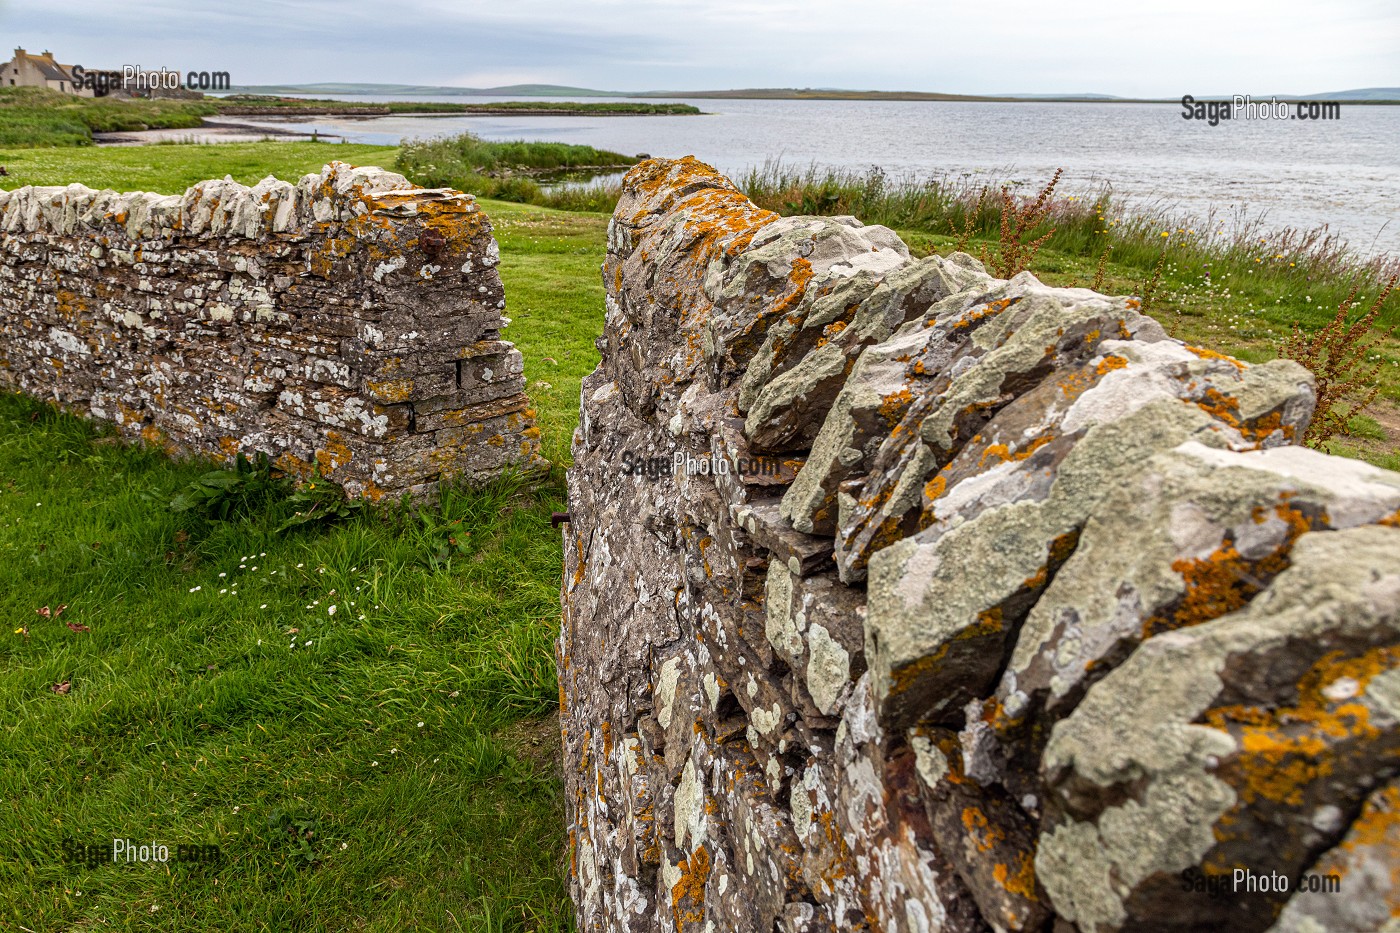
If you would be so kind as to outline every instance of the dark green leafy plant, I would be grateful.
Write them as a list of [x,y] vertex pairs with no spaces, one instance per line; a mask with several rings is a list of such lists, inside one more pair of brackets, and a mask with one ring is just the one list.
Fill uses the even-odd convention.
[[280,533],[310,525],[320,525],[342,522],[363,513],[367,506],[363,499],[349,499],[341,487],[324,479],[317,473],[308,483],[297,488],[286,501],[295,509],[293,515],[284,521],[276,530]]
[[177,513],[191,512],[206,518],[222,521],[229,521],[244,518],[283,494],[286,488],[284,480],[274,474],[270,461],[266,454],[258,454],[255,461],[239,453],[232,468],[212,471],[204,474],[173,497],[170,503],[171,510]]
[[291,843],[293,850],[292,860],[313,868],[320,859],[313,845],[320,828],[319,819],[300,813],[291,813],[275,808],[268,816],[268,825],[278,839],[286,839]]

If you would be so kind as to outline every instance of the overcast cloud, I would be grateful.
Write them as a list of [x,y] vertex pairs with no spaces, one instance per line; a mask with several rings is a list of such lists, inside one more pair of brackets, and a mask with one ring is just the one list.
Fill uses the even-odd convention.
[[109,0],[0,0],[0,48],[52,49],[62,61],[98,68],[128,65],[228,71],[239,85],[333,81],[478,86],[538,82],[621,90],[667,90],[792,86],[993,94],[1001,92],[1094,92],[1133,96],[1251,93],[1298,94],[1400,84],[1400,5],[1392,0],[1342,0],[1325,6],[1296,0],[1229,2],[1210,0],[1131,4],[1101,0],[991,0],[953,4],[912,0],[684,1],[672,0],[511,0],[495,3],[436,0],[271,2],[267,0],[145,0],[136,4]]

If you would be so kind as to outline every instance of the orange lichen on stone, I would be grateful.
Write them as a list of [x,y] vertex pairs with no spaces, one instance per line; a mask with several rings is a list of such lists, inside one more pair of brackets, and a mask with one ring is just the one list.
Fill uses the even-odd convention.
[[1038,449],[1053,440],[1052,435],[1044,435],[1034,439],[1023,448],[1014,452],[1010,450],[1006,444],[997,444],[989,445],[984,451],[979,461],[979,468],[986,468],[988,457],[994,457],[998,459],[991,465],[1001,462],[1017,462],[1027,459]]
[[913,395],[908,387],[903,387],[895,392],[883,396],[879,411],[880,415],[890,427],[897,425],[913,400]]
[[702,922],[704,913],[704,890],[712,867],[711,858],[705,846],[701,845],[679,863],[680,878],[671,888],[672,906],[677,929],[681,929],[684,924]]
[[584,576],[586,564],[583,547],[583,538],[581,533],[575,533],[574,553],[577,555],[577,563],[576,570],[573,577],[573,587],[577,587],[582,581]]
[[994,865],[993,874],[996,881],[1008,892],[1030,900],[1038,900],[1035,889],[1036,879],[1033,854],[1022,852],[1016,855],[1014,868],[999,862]]
[[[1185,587],[1182,597],[1173,607],[1148,617],[1144,622],[1142,634],[1146,638],[1164,631],[1197,625],[1215,619],[1244,607],[1275,577],[1290,566],[1292,546],[1298,537],[1315,526],[1300,510],[1288,505],[1286,494],[1274,507],[1274,514],[1288,525],[1284,539],[1276,550],[1261,558],[1251,560],[1242,558],[1229,535],[1208,557],[1178,559],[1172,563],[1172,569],[1182,576]],[[1268,517],[1263,509],[1255,509],[1254,520],[1261,523]],[[1325,527],[1327,522],[1324,514],[1316,523]]]
[[1208,414],[1233,427],[1238,427],[1240,423],[1239,416],[1239,400],[1225,395],[1213,387],[1208,387],[1203,394],[1203,400],[1199,400],[1194,403]]
[[1345,657],[1341,650],[1328,653],[1299,680],[1296,705],[1271,708],[1241,705],[1221,707],[1208,711],[1203,718],[1205,724],[1234,736],[1239,746],[1238,757],[1222,766],[1221,775],[1233,776],[1243,806],[1265,799],[1288,806],[1301,806],[1307,786],[1330,775],[1336,766],[1335,745],[1350,739],[1376,740],[1381,730],[1371,722],[1368,707],[1352,698],[1332,701],[1322,691],[1345,677],[1356,681],[1355,695],[1363,694],[1371,678],[1400,665],[1400,646],[1378,646],[1356,657]]
[[997,827],[991,824],[980,808],[973,806],[963,808],[961,815],[961,819],[969,839],[980,852],[986,852],[1005,841],[1005,834]]
[[945,641],[935,651],[912,662],[894,669],[890,673],[890,682],[888,696],[893,697],[906,692],[916,685],[921,679],[939,667],[947,656],[952,646],[952,641]]
[[[1400,837],[1397,827],[1400,823],[1400,785],[1391,784],[1372,794],[1359,816],[1350,826],[1347,837],[1341,844],[1342,850],[1353,851],[1359,848],[1385,846],[1393,851]],[[1396,857],[1391,859],[1393,880],[1400,872],[1400,852],[1395,852]],[[1400,895],[1400,884],[1393,884],[1392,890]],[[1392,909],[1392,917],[1397,914]]]
[[412,379],[398,379],[378,382],[368,381],[368,388],[372,396],[380,401],[390,403],[399,403],[409,401],[415,384]]
[[1123,357],[1111,354],[1105,356],[1097,365],[1095,369],[1096,374],[1101,377],[1115,370],[1122,369],[1128,365],[1128,361]]
[[1186,344],[1184,348],[1202,359],[1223,361],[1230,364],[1241,370],[1245,369],[1245,364],[1241,361],[1231,356],[1214,351],[1207,348]]
[[479,209],[468,212],[458,205],[450,206],[441,202],[419,203],[418,216],[426,218],[424,226],[445,238],[445,249],[455,255],[470,254],[474,248],[473,240],[490,232],[483,213]]
[[327,431],[325,437],[324,446],[315,452],[315,458],[318,466],[322,473],[328,474],[350,463],[353,458],[353,452],[343,443],[341,435],[333,431]]
[[[971,312],[953,324],[954,329],[962,329],[967,328],[989,316],[994,316],[1004,311],[1019,299],[1007,298],[993,301]],[[924,326],[931,327],[937,323],[936,319],[930,319]]]

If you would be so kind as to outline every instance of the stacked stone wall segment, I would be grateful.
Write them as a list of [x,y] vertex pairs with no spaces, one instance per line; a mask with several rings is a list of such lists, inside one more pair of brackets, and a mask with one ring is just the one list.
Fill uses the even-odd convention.
[[181,195],[97,191],[78,185],[0,190],[0,384],[115,423],[123,434],[182,451],[232,458],[239,453],[272,455],[283,469],[305,476],[318,471],[354,495],[429,494],[444,476],[481,480],[510,467],[539,466],[537,430],[526,399],[521,354],[499,334],[506,321],[497,247],[488,220],[470,195],[446,189],[421,189],[391,172],[334,162],[294,184],[269,177],[249,188],[229,179],[200,182]]
[[[1298,446],[1315,406],[1312,376],[1288,360],[1252,365],[1173,339],[1131,299],[1044,285],[1028,273],[997,281],[970,255],[914,259],[894,232],[849,218],[780,217],[757,207],[708,165],[688,159],[647,161],[630,172],[609,228],[602,363],[584,382],[571,471],[558,661],[570,842],[569,878],[583,931],[1117,931],[1393,929],[1400,909],[1396,779],[1400,776],[1400,475]],[[677,457],[709,467],[639,475],[625,463]],[[1309,871],[1338,876],[1342,895],[1293,891]],[[1232,889],[1236,869],[1253,873],[1253,888]]]

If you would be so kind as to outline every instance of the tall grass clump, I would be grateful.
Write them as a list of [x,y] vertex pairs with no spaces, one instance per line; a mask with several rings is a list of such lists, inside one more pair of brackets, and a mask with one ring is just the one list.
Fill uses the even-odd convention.
[[629,167],[637,162],[636,158],[588,146],[548,142],[508,141],[486,141],[470,132],[448,138],[405,141],[395,164],[396,168],[416,183],[431,187],[452,187],[488,198],[542,205],[550,202],[535,177],[552,173],[611,170]]

